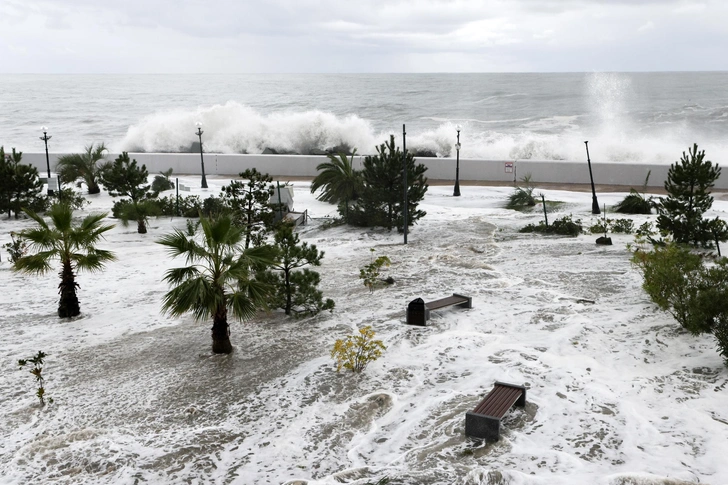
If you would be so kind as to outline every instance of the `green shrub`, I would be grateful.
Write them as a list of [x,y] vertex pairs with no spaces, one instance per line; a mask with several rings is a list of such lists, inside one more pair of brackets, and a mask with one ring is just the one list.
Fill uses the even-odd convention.
[[613,233],[617,233],[632,234],[634,231],[634,222],[630,219],[623,218],[621,219],[617,219],[612,221],[611,230]]
[[637,237],[650,237],[656,234],[653,223],[649,221],[647,221],[640,225],[635,232]]
[[630,219],[623,218],[614,220],[613,219],[599,220],[591,226],[589,228],[589,232],[593,234],[602,234],[608,232],[630,234],[634,232],[634,222]]
[[168,178],[171,176],[173,169],[170,168],[166,171],[160,172],[160,174],[155,176],[153,181],[151,185],[151,189],[154,194],[158,194],[164,191],[174,189],[176,185]]
[[656,205],[652,196],[646,199],[645,194],[651,173],[649,170],[642,187],[642,194],[633,188],[630,189],[630,193],[620,202],[614,207],[615,212],[631,214],[651,214],[651,209]]
[[[27,359],[19,359],[18,364],[21,369],[29,363],[33,364],[33,368],[29,371],[35,378],[36,383],[38,387],[36,394],[39,400],[41,406],[45,406],[45,397],[44,378],[42,374],[44,359],[47,355],[40,350],[35,356]],[[48,398],[49,403],[53,403],[53,398]]]
[[112,207],[111,213],[113,218],[120,218],[121,214],[126,210],[128,210],[128,207],[132,205],[131,201],[127,199],[121,199],[116,201],[115,201]]
[[697,276],[702,266],[702,262],[700,256],[691,252],[687,248],[671,242],[662,247],[655,247],[649,252],[638,247],[633,253],[632,261],[642,273],[644,282],[642,286],[651,299],[655,303],[663,310],[667,311],[684,327],[694,333],[706,330],[693,321],[691,307],[694,303],[697,290]]
[[664,246],[658,246],[648,252],[638,247],[633,253],[633,262],[643,274],[643,287],[653,302],[673,316],[680,325],[693,334],[712,333],[717,341],[719,353],[728,366],[728,258],[721,258],[713,264],[706,264],[701,256],[691,252],[686,247],[668,241]]
[[579,235],[583,230],[580,218],[574,221],[570,215],[555,220],[551,225],[546,225],[542,220],[536,225],[530,224],[518,231],[522,233],[536,232],[546,234],[550,234],[570,236],[574,237]]
[[619,213],[634,214],[651,214],[654,203],[651,197],[647,199],[641,194],[633,189],[632,188],[630,194],[628,195],[614,207],[614,211]]
[[11,263],[16,263],[20,258],[26,254],[28,250],[28,246],[25,239],[17,233],[13,232],[10,233],[12,241],[3,245],[7,250],[10,256]]
[[512,209],[521,209],[527,207],[532,207],[536,205],[536,200],[533,195],[534,187],[531,182],[531,174],[529,173],[524,176],[521,180],[523,186],[515,187],[514,192],[509,197],[505,208]]
[[83,195],[82,193],[77,192],[70,187],[54,192],[53,196],[51,196],[53,203],[58,202],[63,202],[69,205],[72,209],[76,210],[81,209],[91,203]]
[[603,220],[598,220],[597,222],[591,225],[588,229],[588,231],[592,234],[602,234],[607,232],[609,228],[608,223]]
[[345,340],[337,339],[331,352],[331,357],[336,360],[337,372],[343,368],[348,369],[354,372],[362,372],[369,363],[378,359],[386,348],[381,340],[374,340],[375,333],[370,326],[365,326],[359,330],[359,335],[349,335]]
[[[193,195],[188,196],[179,196],[179,216],[189,218],[194,217],[198,217],[203,207],[203,201],[199,196]],[[157,199],[161,214],[165,216],[177,216],[177,195],[168,195],[170,196],[161,197]]]
[[224,200],[220,197],[211,196],[204,199],[202,206],[202,212],[205,217],[216,217],[224,213],[229,212],[229,209]]
[[[380,280],[380,272],[383,267],[389,267],[391,264],[391,260],[386,256],[381,256],[372,261],[363,268],[360,269],[360,274],[359,278],[364,280],[364,285],[373,293],[375,286],[384,282],[388,284],[390,279],[384,280]],[[373,247],[370,251],[374,252]]]

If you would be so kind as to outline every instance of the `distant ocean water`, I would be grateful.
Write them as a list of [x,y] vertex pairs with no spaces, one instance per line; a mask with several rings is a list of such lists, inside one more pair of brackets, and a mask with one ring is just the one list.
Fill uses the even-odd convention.
[[728,164],[728,72],[689,72],[681,73],[453,74],[366,74],[126,75],[0,75],[0,144],[28,152],[43,151],[40,126],[49,126],[50,152],[74,152],[93,142],[105,142],[111,151],[179,152],[188,150],[197,139],[195,121],[202,121],[206,151],[230,153],[260,153],[267,148],[282,152],[310,153],[340,145],[356,147],[361,154],[371,153],[393,132],[401,145],[402,123],[407,125],[407,148],[433,151],[439,156],[454,156],[457,124],[461,125],[461,157],[489,159],[585,160],[584,140],[589,140],[591,160],[671,163],[696,142],[715,163]]

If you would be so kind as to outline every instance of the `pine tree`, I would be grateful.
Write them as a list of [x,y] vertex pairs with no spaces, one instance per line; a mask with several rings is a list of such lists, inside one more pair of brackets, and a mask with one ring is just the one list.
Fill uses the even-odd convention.
[[153,196],[148,181],[149,175],[145,165],[139,167],[136,160],[131,160],[127,152],[123,152],[113,162],[105,166],[99,177],[102,183],[112,197],[129,197],[131,202],[123,205],[118,215],[125,226],[131,220],[137,221],[137,232],[143,234],[147,232],[146,225],[149,217],[158,214],[159,210],[154,202],[149,199]]
[[240,181],[233,181],[228,185],[222,188],[222,197],[224,202],[232,210],[236,223],[245,228],[245,248],[262,245],[266,235],[272,230],[275,218],[275,207],[269,202],[274,190],[271,177],[267,174],[262,174],[253,168],[239,174],[242,179],[247,180],[247,184]]
[[323,300],[323,293],[317,289],[320,279],[320,274],[303,266],[319,266],[324,253],[317,250],[316,245],[309,245],[305,242],[301,243],[291,224],[281,224],[274,235],[276,256],[272,266],[277,272],[266,270],[259,273],[259,279],[275,287],[271,307],[284,309],[286,315],[294,314],[299,317],[314,315],[324,310],[333,310],[335,303],[330,299]]
[[376,148],[378,155],[365,157],[362,173],[364,187],[350,215],[351,223],[368,227],[375,226],[383,226],[390,230],[395,227],[402,232],[404,228],[404,191],[403,168],[406,164],[407,175],[408,213],[408,226],[415,224],[418,220],[426,215],[425,211],[417,209],[418,205],[423,199],[428,187],[427,179],[424,175],[427,169],[423,164],[415,164],[415,159],[411,152],[407,153],[406,158],[401,150],[395,144],[393,134],[388,141]]
[[12,154],[6,157],[3,147],[0,147],[0,206],[10,219],[14,212],[15,219],[19,218],[23,208],[28,208],[32,210],[45,210],[48,202],[43,200],[41,192],[43,184],[40,180],[38,170],[31,165],[21,163],[22,153],[12,149]]
[[667,198],[660,198],[658,209],[657,227],[662,231],[669,233],[676,242],[695,245],[710,246],[714,240],[726,240],[724,225],[716,220],[711,221],[703,219],[703,214],[712,206],[713,198],[710,194],[710,190],[720,175],[721,169],[715,164],[705,159],[705,151],[698,151],[698,145],[694,144],[693,148],[689,150],[689,155],[683,152],[681,160],[672,164],[668,173],[668,178],[664,185],[668,194]]

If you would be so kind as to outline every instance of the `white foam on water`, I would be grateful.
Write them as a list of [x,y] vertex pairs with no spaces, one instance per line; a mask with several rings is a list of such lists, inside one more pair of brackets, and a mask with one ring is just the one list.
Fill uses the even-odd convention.
[[[567,239],[517,233],[518,228],[541,219],[540,211],[516,212],[502,208],[511,187],[461,187],[462,197],[452,198],[452,186],[432,186],[421,206],[428,214],[410,232],[408,245],[402,245],[402,235],[378,229],[321,226],[336,209],[313,198],[308,183],[294,182],[296,206],[308,209],[314,221],[299,229],[301,239],[326,252],[320,268],[322,292],[337,302],[335,313],[295,322],[276,312],[231,327],[235,353],[219,357],[210,354],[209,324],[160,316],[164,270],[184,263],[169,259],[154,239],[185,223],[184,219],[154,218],[147,235],[137,235],[133,228],[116,227],[101,245],[120,256],[103,274],[80,274],[82,318],[62,322],[55,316],[57,275],[41,278],[12,274],[4,257],[0,267],[0,355],[9,369],[0,375],[0,473],[5,483],[113,484],[118,483],[251,483],[366,484],[386,476],[399,483],[672,485],[684,483],[728,483],[728,416],[724,406],[728,374],[710,336],[691,337],[647,299],[626,247],[632,236],[612,235],[614,246],[597,247],[592,234]],[[507,413],[498,444],[486,444],[464,437],[464,417],[497,380],[528,385],[528,406]],[[334,341],[371,324],[388,349],[361,374],[336,373],[329,353]],[[433,300],[455,292],[473,296],[474,308],[435,311],[425,328],[404,325],[406,304],[415,297]],[[42,409],[36,406],[31,375],[13,368],[15,362],[40,350],[48,352],[46,390],[57,402]],[[591,194],[542,189],[547,199],[565,202],[548,217],[569,215],[591,222]],[[396,284],[369,293],[357,273],[372,258],[371,247],[394,262],[386,272]],[[195,195],[215,194],[226,181],[211,176],[208,190],[197,189],[198,178],[182,178]],[[113,199],[100,193],[85,212],[110,209]],[[709,215],[726,217],[728,202],[718,199]],[[615,204],[625,193],[599,194],[600,203]],[[8,231],[31,226],[30,221],[2,221]],[[635,225],[656,218],[634,215]],[[10,241],[7,232],[1,233],[0,244]]]

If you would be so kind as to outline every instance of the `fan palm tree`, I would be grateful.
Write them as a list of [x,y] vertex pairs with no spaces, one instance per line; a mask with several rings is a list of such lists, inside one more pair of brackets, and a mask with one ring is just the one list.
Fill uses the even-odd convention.
[[83,270],[93,272],[102,270],[105,263],[116,259],[112,252],[96,248],[96,243],[102,238],[104,233],[112,229],[114,225],[101,224],[107,214],[93,214],[84,218],[78,226],[73,224],[71,206],[61,203],[52,206],[48,212],[52,226],[37,214],[29,210],[25,210],[26,214],[38,223],[38,227],[21,231],[21,236],[30,242],[31,253],[18,259],[14,264],[13,270],[33,274],[44,274],[52,269],[51,261],[58,259],[61,264],[59,291],[60,297],[57,315],[62,318],[73,317],[80,314],[80,307],[76,292],[78,285],[76,281],[76,271]]
[[64,155],[57,159],[56,169],[62,182],[67,183],[75,182],[78,178],[83,179],[87,186],[88,194],[96,194],[100,192],[98,181],[100,173],[104,167],[97,162],[105,159],[105,153],[107,149],[103,143],[95,146],[93,143],[89,146],[85,147],[85,153]]
[[189,266],[169,269],[163,279],[174,287],[163,297],[163,311],[176,317],[191,311],[197,321],[213,318],[212,335],[212,352],[217,353],[229,353],[233,350],[229,337],[228,313],[241,320],[252,318],[258,309],[263,307],[270,291],[268,286],[252,278],[252,267],[269,264],[273,254],[269,246],[243,249],[244,232],[242,228],[235,226],[230,215],[222,215],[213,219],[201,217],[199,226],[202,230],[202,239],[200,243],[179,229],[156,241],[165,246],[173,257],[184,256]]
[[350,157],[343,153],[337,155],[331,154],[328,155],[329,161],[319,164],[316,168],[320,173],[313,179],[311,187],[311,193],[321,189],[321,193],[316,199],[326,202],[337,204],[343,204],[344,212],[344,218],[348,223],[348,215],[349,203],[357,199],[362,188],[362,180],[361,173],[353,168],[353,159],[356,153],[354,149]]

